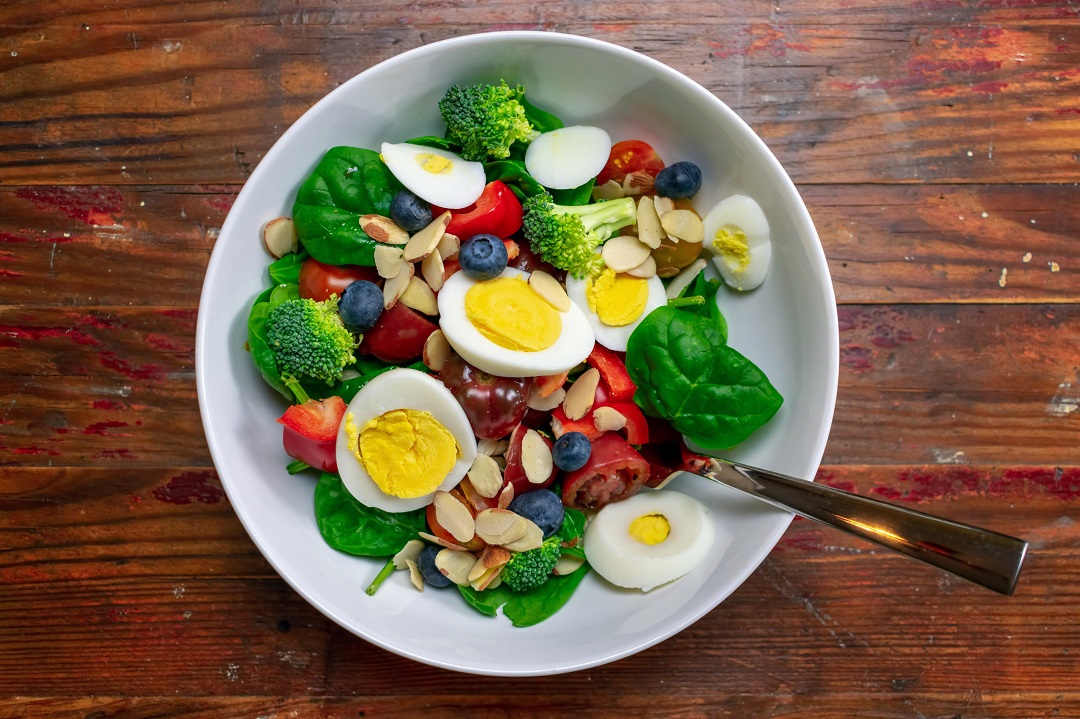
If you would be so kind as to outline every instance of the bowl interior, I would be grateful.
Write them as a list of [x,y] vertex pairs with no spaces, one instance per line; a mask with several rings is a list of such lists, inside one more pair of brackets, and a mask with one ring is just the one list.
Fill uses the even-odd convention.
[[724,290],[720,304],[730,324],[730,344],[761,366],[786,399],[775,419],[727,456],[796,476],[812,477],[823,453],[835,399],[838,353],[836,312],[828,271],[813,225],[792,183],[764,145],[732,111],[698,85],[656,61],[615,46],[571,36],[521,32],[470,36],[425,46],[382,63],[346,83],[306,113],[270,150],[241,192],[219,236],[205,280],[198,323],[197,371],[202,417],[215,463],[230,500],[250,535],[281,576],[331,619],[367,640],[419,661],[456,670],[495,675],[549,674],[595,666],[649,647],[693,622],[731,593],[760,563],[787,526],[791,516],[703,480],[683,477],[673,486],[707,503],[717,526],[717,547],[705,564],[681,580],[646,594],[613,588],[592,573],[561,613],[534,628],[514,629],[505,618],[485,618],[470,608],[452,590],[418,592],[397,572],[373,598],[362,594],[382,562],[349,556],[328,548],[317,531],[312,510],[313,478],[287,475],[276,418],[284,411],[281,399],[264,384],[244,349],[249,303],[269,283],[264,270],[270,259],[260,244],[260,228],[267,220],[290,213],[295,191],[327,149],[338,144],[375,148],[382,142],[442,132],[436,103],[449,84],[501,80],[525,84],[531,101],[572,123],[603,126],[614,139],[647,140],[667,163],[690,158],[701,166],[705,180],[695,203],[703,214],[715,202],[736,191],[754,196],[766,212],[774,235],[773,266],[762,288],[742,296]]

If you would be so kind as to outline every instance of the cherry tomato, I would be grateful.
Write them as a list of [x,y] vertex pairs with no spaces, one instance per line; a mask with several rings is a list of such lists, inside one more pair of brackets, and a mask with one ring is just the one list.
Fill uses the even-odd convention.
[[338,266],[325,264],[311,257],[303,262],[299,275],[299,291],[301,298],[308,298],[318,301],[324,301],[333,294],[342,295],[346,287],[356,280],[368,280],[381,286],[382,282],[375,268],[356,265],[348,265]]
[[322,400],[311,399],[302,404],[289,407],[277,422],[283,425],[283,447],[288,455],[313,467],[330,472],[337,472],[336,449],[338,428],[346,411],[346,405],[342,397],[332,396]]
[[[478,536],[474,536],[472,540],[463,544],[456,539],[439,523],[434,503],[427,505],[425,512],[427,523],[433,535],[449,542],[463,546],[470,551],[480,551],[486,546],[486,542]],[[457,488],[456,488],[451,490],[450,494],[463,503],[475,517],[477,513],[464,498]]]
[[[445,231],[459,237],[463,241],[478,234],[491,234],[503,239],[508,238],[521,228],[523,215],[521,203],[507,185],[497,180],[487,184],[482,194],[473,205],[457,210],[451,210],[451,220]],[[433,206],[432,213],[436,217],[446,210]]]
[[455,397],[465,412],[476,436],[480,438],[496,439],[506,436],[522,421],[528,408],[527,399],[531,380],[527,378],[498,377],[478,370],[457,355],[453,355],[445,362],[439,377]]
[[542,260],[539,255],[535,254],[527,241],[523,240],[518,242],[519,248],[517,255],[511,258],[508,266],[530,273],[536,270],[543,270],[560,282],[564,282],[566,272],[557,268]]
[[563,501],[565,506],[583,510],[598,510],[610,503],[623,500],[636,493],[650,474],[650,464],[624,439],[615,432],[606,432],[592,442],[592,450],[589,460],[582,468],[565,474],[563,481]]
[[[508,484],[514,485],[515,497],[533,490],[545,488],[551,485],[558,473],[558,469],[553,465],[550,475],[543,481],[539,483],[532,483],[525,472],[522,463],[522,442],[526,433],[530,428],[524,424],[520,424],[514,431],[510,439],[510,445],[505,456],[506,460],[506,466],[504,470],[504,487]],[[550,451],[554,444],[541,434],[540,436]]]
[[674,242],[669,238],[664,238],[658,248],[652,251],[652,255],[657,267],[657,275],[663,278],[676,276],[679,271],[693,263],[701,254],[704,243]]
[[596,179],[596,185],[601,185],[612,179],[621,183],[628,173],[638,171],[645,171],[654,178],[665,166],[663,162],[652,147],[643,141],[637,140],[626,140],[615,143],[612,147],[607,163]]
[[398,301],[390,310],[384,311],[374,326],[364,334],[360,346],[360,351],[372,355],[385,362],[399,364],[417,359],[422,355],[424,345],[429,335],[437,329],[437,325]]

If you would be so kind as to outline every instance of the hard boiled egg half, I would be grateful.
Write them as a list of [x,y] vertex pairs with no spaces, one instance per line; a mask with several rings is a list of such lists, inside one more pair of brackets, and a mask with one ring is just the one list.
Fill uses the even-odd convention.
[[646,279],[636,277],[605,268],[599,274],[581,279],[568,276],[566,282],[566,291],[572,302],[581,309],[589,321],[597,342],[609,349],[620,352],[626,352],[628,338],[649,313],[666,304],[667,299],[664,286],[660,278],[656,276]]
[[727,284],[737,290],[744,291],[758,287],[764,280],[771,262],[772,248],[769,224],[759,204],[748,196],[734,195],[718,202],[703,220],[706,245],[716,253],[713,260],[721,276]]
[[584,547],[588,562],[605,579],[618,586],[646,591],[683,576],[700,564],[713,546],[715,529],[704,505],[689,496],[669,490],[644,490],[626,500],[606,505],[593,519],[586,530]]
[[469,422],[459,403],[441,382],[420,371],[402,368],[388,371],[369,381],[354,397],[348,406],[337,436],[336,455],[339,473],[346,488],[360,503],[392,513],[411,511],[430,504],[437,489],[447,491],[457,485],[470,468],[476,456],[476,441]]
[[480,282],[472,279],[463,272],[457,272],[448,279],[438,294],[440,327],[451,346],[463,359],[484,372],[497,376],[520,377],[560,374],[580,364],[591,353],[595,340],[593,330],[581,309],[571,301],[567,310],[559,310],[536,292],[529,284],[529,273],[507,267],[497,278]]
[[381,146],[381,156],[388,169],[406,188],[427,202],[448,209],[460,209],[473,204],[481,195],[486,183],[485,171],[481,163],[468,161],[450,151],[407,143],[393,144],[384,142]]

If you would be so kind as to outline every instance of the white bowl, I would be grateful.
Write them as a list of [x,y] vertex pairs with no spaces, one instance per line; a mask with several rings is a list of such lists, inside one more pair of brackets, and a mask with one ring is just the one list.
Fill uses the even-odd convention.
[[341,554],[325,544],[316,527],[312,509],[313,478],[287,475],[278,418],[283,402],[263,381],[245,350],[247,310],[265,285],[269,257],[260,245],[260,227],[269,219],[290,213],[296,190],[328,148],[337,145],[371,147],[443,131],[436,104],[449,84],[504,80],[525,85],[531,101],[573,123],[604,127],[614,139],[642,139],[653,145],[665,161],[694,160],[706,179],[694,202],[703,212],[719,199],[736,192],[753,196],[763,206],[773,231],[773,266],[762,288],[745,295],[724,294],[721,306],[730,324],[730,343],[760,366],[786,399],[777,417],[730,454],[731,458],[796,476],[813,478],[823,453],[834,407],[838,370],[837,318],[829,273],[813,224],[792,182],[766,146],[732,110],[689,78],[654,60],[621,47],[581,37],[539,32],[503,32],[454,38],[406,52],[361,73],[316,104],[291,127],[265,156],[239,195],[218,237],[203,286],[197,332],[197,379],[202,418],[212,456],[233,507],[261,552],[287,582],[334,622],[380,647],[427,664],[478,674],[520,676],[568,672],[603,664],[645,649],[695,622],[736,589],[767,555],[790,522],[791,515],[708,482],[685,477],[673,486],[707,503],[716,522],[717,546],[707,561],[686,577],[646,594],[613,588],[591,572],[562,611],[534,628],[514,628],[504,617],[486,618],[467,606],[454,590],[417,592],[399,571],[371,598],[362,592],[384,562]]

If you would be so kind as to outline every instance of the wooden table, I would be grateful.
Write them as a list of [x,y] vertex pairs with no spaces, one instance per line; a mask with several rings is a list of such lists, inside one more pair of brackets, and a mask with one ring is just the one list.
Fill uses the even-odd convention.
[[[0,7],[0,639],[0,717],[185,717],[460,716],[639,715],[762,717],[1080,717],[1080,190],[1080,9],[1070,0],[889,0],[735,2],[418,2],[9,0]],[[603,668],[548,679],[484,680],[417,665],[358,640],[317,613],[274,573],[242,530],[215,476],[198,417],[193,361],[196,309],[204,267],[234,196],[270,145],[311,104],[350,76],[396,53],[446,37],[499,29],[545,29],[598,37],[645,52],[696,79],[739,112],[763,137],[795,180],[819,228],[840,305],[841,379],[835,419],[819,481],[1026,537],[1033,549],[1015,597],[1005,599],[803,521],[796,521],[763,565],[733,596],[687,631],[645,652]]]

